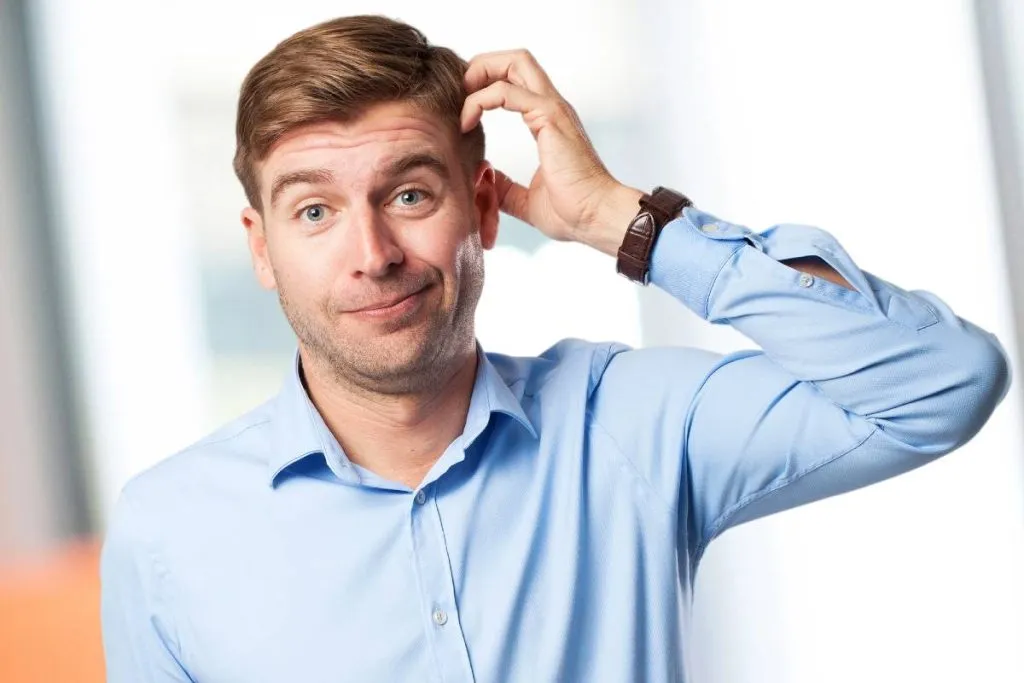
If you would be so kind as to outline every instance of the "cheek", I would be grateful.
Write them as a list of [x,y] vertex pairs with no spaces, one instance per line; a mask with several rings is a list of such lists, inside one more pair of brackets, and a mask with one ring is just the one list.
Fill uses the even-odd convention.
[[475,250],[470,237],[459,239],[453,236],[442,239],[438,237],[426,244],[413,248],[406,252],[407,258],[425,265],[431,269],[439,272],[450,288],[454,289],[459,287],[459,283],[472,272],[475,259]]
[[273,257],[274,270],[279,289],[285,292],[291,301],[301,305],[307,302],[317,302],[328,298],[333,281],[331,276],[334,271],[325,250],[312,250],[280,249]]
[[448,215],[435,217],[437,221],[428,226],[415,225],[406,231],[400,246],[410,260],[418,260],[429,264],[447,274],[456,272],[475,243],[479,245],[479,235],[466,227],[472,223],[472,218],[455,212]]
[[483,249],[478,234],[471,234],[457,247],[454,268],[465,289],[470,281],[474,283],[478,280],[482,280],[484,264]]

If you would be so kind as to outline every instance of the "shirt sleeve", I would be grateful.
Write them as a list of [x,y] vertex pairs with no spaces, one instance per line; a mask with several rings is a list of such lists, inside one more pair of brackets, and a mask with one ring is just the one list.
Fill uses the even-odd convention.
[[101,558],[101,617],[108,683],[176,683],[192,681],[177,658],[165,592],[166,572],[145,535],[142,522],[132,507],[125,491],[115,508],[105,540]]
[[[654,493],[678,513],[680,551],[686,551],[692,573],[709,541],[730,527],[778,511],[847,491],[908,471],[962,445],[980,429],[1010,386],[1006,354],[994,336],[954,314],[938,297],[923,291],[908,292],[859,269],[831,235],[811,226],[777,225],[759,234],[691,207],[663,230],[652,255],[651,281],[712,324],[730,324],[762,349],[723,356],[693,349],[613,349],[593,399],[593,420],[612,437]],[[844,277],[855,290],[794,270],[780,261],[811,256],[821,258]]]

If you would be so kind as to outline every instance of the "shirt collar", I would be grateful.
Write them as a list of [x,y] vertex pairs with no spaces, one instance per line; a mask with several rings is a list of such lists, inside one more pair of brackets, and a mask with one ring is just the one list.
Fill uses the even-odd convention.
[[[300,357],[297,351],[282,389],[276,397],[271,429],[270,452],[268,459],[269,484],[273,487],[285,470],[312,457],[321,457],[338,478],[359,482],[360,475],[344,453],[309,397],[302,382]],[[533,438],[537,438],[537,432],[523,409],[520,399],[478,343],[477,348],[478,365],[464,432],[458,438],[463,449],[467,448],[481,435],[495,413],[503,413],[515,419]]]
[[324,424],[324,431],[320,431],[318,423],[323,423],[322,419],[307,395],[301,377],[301,361],[297,351],[283,386],[276,398],[271,425],[270,452],[268,458],[270,485],[274,485],[282,472],[293,465],[314,456],[326,457],[328,446],[324,441],[324,435],[330,433]]
[[477,343],[478,367],[466,423],[462,436],[466,448],[483,432],[489,422],[493,413],[503,413],[513,418],[527,430],[533,438],[537,438],[537,433],[521,404],[522,384],[518,385],[519,395],[515,394],[508,384],[515,385],[518,378],[511,377],[507,380]]

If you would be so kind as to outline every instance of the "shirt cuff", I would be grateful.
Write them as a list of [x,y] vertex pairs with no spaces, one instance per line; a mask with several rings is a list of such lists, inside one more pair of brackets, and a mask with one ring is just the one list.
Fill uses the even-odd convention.
[[709,297],[718,275],[736,252],[749,245],[758,246],[758,238],[750,229],[723,221],[710,214],[691,206],[685,208],[681,216],[668,223],[660,233],[650,258],[650,281],[678,299],[703,318],[707,320]]

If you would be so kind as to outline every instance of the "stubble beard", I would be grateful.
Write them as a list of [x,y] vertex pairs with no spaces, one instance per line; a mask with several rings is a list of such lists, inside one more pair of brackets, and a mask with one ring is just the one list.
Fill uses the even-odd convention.
[[[427,313],[426,317],[401,326],[395,333],[362,340],[348,338],[332,325],[337,315],[327,306],[320,306],[313,316],[291,301],[284,286],[279,286],[278,295],[284,313],[309,358],[305,359],[312,367],[307,369],[321,374],[332,382],[359,392],[380,395],[407,395],[427,393],[442,385],[456,371],[466,352],[475,347],[475,310],[483,287],[483,262],[479,253],[462,261],[458,275],[459,291],[452,311],[439,307]],[[438,281],[432,287],[442,287],[444,282]],[[410,351],[409,344],[418,347]]]

